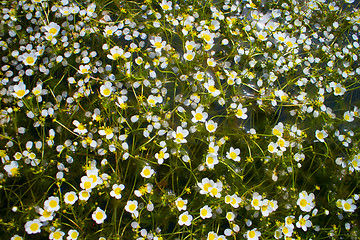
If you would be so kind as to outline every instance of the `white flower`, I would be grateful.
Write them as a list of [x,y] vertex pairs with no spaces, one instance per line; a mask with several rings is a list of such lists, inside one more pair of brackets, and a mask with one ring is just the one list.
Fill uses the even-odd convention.
[[14,86],[14,92],[12,94],[13,96],[21,99],[22,98],[27,94],[29,93],[29,90],[26,89],[26,85],[22,82],[19,82],[19,84]]
[[244,237],[245,237],[249,240],[258,240],[261,235],[261,232],[256,230],[258,229],[257,228],[253,228],[255,229],[249,230],[247,231]]
[[24,239],[20,236],[16,234],[12,237],[11,238],[10,240],[22,240]]
[[112,83],[108,81],[106,82],[102,85],[101,84],[100,91],[101,95],[105,97],[109,97],[111,95],[112,91]]
[[203,112],[203,107],[198,107],[195,111],[191,111],[192,115],[193,115],[192,122],[196,123],[199,122],[205,122],[208,116],[209,115],[205,112]]
[[214,87],[215,83],[214,81],[210,79],[211,80],[207,80],[209,81],[204,83],[204,87],[208,90],[208,92],[212,94],[213,97],[216,97],[221,94],[220,90],[216,89],[215,85]]
[[302,211],[309,212],[314,208],[315,204],[314,205],[313,201],[315,198],[314,194],[313,193],[307,194],[307,192],[305,191],[301,191],[303,192],[299,193],[299,197],[297,201],[297,205],[299,206]]
[[180,126],[178,126],[176,132],[174,130],[172,133],[173,139],[174,137],[174,142],[179,143],[185,143],[188,141],[184,138],[188,135],[189,131],[185,129],[184,129]]
[[52,37],[56,36],[59,32],[60,31],[60,27],[57,23],[53,22],[50,22],[50,24],[46,26],[44,26],[44,28]]
[[127,203],[126,207],[125,205],[125,210],[130,213],[132,213],[133,218],[134,217],[137,217],[138,216],[138,212],[137,210],[138,206],[138,202],[136,200],[132,201],[130,199]]
[[101,208],[97,207],[97,209],[93,212],[92,217],[93,220],[98,224],[102,224],[107,217],[106,213]]
[[89,190],[83,190],[79,192],[79,199],[83,201],[87,201],[90,197],[90,193],[91,189],[87,189]]
[[58,211],[60,208],[59,202],[59,198],[57,197],[52,196],[48,198],[44,203],[44,208],[46,211],[51,212]]
[[209,193],[211,187],[213,187],[215,183],[214,182],[214,181],[207,178],[203,178],[201,183],[197,183],[201,190],[200,189],[200,194],[205,194]]
[[267,32],[263,31],[259,31],[261,32],[256,32],[256,34],[259,40],[263,41],[267,40]]
[[286,36],[284,43],[285,41],[285,43],[288,47],[293,49],[297,47],[299,45],[296,43],[296,39],[297,38],[293,37],[292,38],[288,36],[287,38]]
[[156,172],[149,166],[144,166],[144,167],[141,172],[140,175],[145,178],[149,178]]
[[277,153],[278,151],[277,146],[278,148],[278,144],[273,142],[271,142],[268,146],[268,151],[271,153]]
[[209,192],[210,196],[214,197],[219,198],[221,197],[221,193],[223,185],[221,181],[218,180],[215,184],[212,185],[214,186],[209,187]]
[[215,165],[219,163],[218,158],[216,154],[209,153],[208,155],[207,153],[206,160],[205,162],[209,169],[213,169]]
[[231,146],[229,152],[226,153],[226,157],[235,161],[238,162],[240,161],[240,156],[238,156],[240,153],[240,149],[238,148],[235,149],[232,147]]
[[32,53],[25,53],[20,56],[19,55],[19,60],[22,59],[23,64],[27,66],[33,66],[37,60],[37,54],[36,56],[35,52],[30,52]]
[[350,111],[347,111],[345,112],[343,117],[345,118],[343,119],[347,121],[350,122],[354,121],[354,113]]
[[79,234],[80,233],[76,230],[71,229],[71,230],[68,231],[68,235],[67,240],[76,240],[78,238]]
[[85,74],[89,73],[90,69],[90,66],[88,65],[80,65],[79,68],[78,72],[81,74]]
[[343,210],[347,212],[354,212],[356,209],[356,205],[352,203],[354,203],[354,202],[352,198],[350,198],[346,200],[341,200],[341,205]]
[[162,149],[159,151],[160,152],[155,154],[155,158],[158,160],[158,164],[161,164],[165,161],[163,160],[169,158],[170,154],[169,156],[169,153],[165,152],[167,151],[167,148],[166,147]]
[[112,139],[114,135],[113,131],[111,127],[106,127],[105,129],[99,130],[99,134],[103,136],[106,136],[106,139]]
[[218,124],[212,120],[207,121],[205,122],[206,130],[211,133],[216,131]]
[[123,52],[125,51],[121,48],[117,46],[114,46],[114,47],[110,49],[110,53],[112,54],[108,54],[107,57],[112,60],[116,60],[123,57],[126,58],[127,58],[131,57],[131,53],[129,52]]
[[192,222],[193,218],[189,213],[188,215],[188,211],[187,211],[183,213],[179,216],[178,224],[179,222],[179,226],[180,224],[181,226],[185,224],[186,226],[190,226],[191,224],[191,220]]
[[282,233],[287,237],[291,237],[293,232],[294,227],[292,226],[294,225],[286,225],[282,227]]
[[334,91],[334,95],[336,96],[340,96],[344,95],[345,91],[346,93],[346,88],[344,87],[339,83],[331,82],[330,85],[331,89],[332,87]]
[[188,200],[185,200],[180,197],[175,201],[175,204],[179,211],[184,210],[186,210],[187,206],[186,205],[188,202]]
[[162,38],[160,37],[155,37],[155,38],[150,40],[150,42],[153,46],[154,48],[155,46],[155,52],[161,52],[161,50],[165,47],[166,43],[166,41],[162,41]]
[[73,205],[78,199],[78,197],[74,191],[69,191],[71,192],[67,192],[64,197],[64,201],[65,203]]
[[73,124],[78,128],[74,129],[74,132],[80,134],[80,135],[82,134],[86,134],[88,132],[84,125],[83,124],[76,120],[75,121],[74,119]]
[[212,216],[212,209],[207,205],[206,205],[200,209],[200,217],[203,219],[207,218],[211,218]]
[[165,11],[169,11],[172,10],[172,2],[170,1],[162,0],[162,2],[160,4],[161,8]]
[[117,31],[118,29],[118,27],[116,26],[106,26],[104,30],[104,33],[103,33],[105,37],[113,35],[113,33]]
[[18,171],[19,167],[17,162],[15,161],[11,161],[10,164],[4,166],[4,170],[7,172],[8,176],[12,177],[17,175],[18,173]]
[[298,228],[302,228],[303,231],[307,231],[307,228],[312,226],[312,224],[310,220],[309,221],[310,216],[309,215],[305,215],[303,218],[303,215],[301,215],[299,216],[299,220],[296,224],[297,229]]
[[315,133],[316,138],[321,142],[322,142],[326,141],[324,139],[329,135],[324,131],[326,130],[323,130],[319,131],[321,130],[316,130]]
[[93,179],[87,176],[83,176],[82,178],[81,176],[81,180],[80,187],[85,190],[88,191],[92,189],[96,186],[96,184],[93,180]]
[[214,58],[208,58],[207,61],[207,65],[211,67],[215,67],[216,65],[216,60],[215,62]]
[[276,136],[281,137],[283,133],[284,129],[283,128],[284,126],[282,122],[280,122],[273,128],[272,133]]
[[34,219],[34,220],[26,222],[25,227],[24,225],[25,231],[29,234],[33,234],[40,233],[41,231],[40,227],[41,229],[42,224],[39,219]]
[[149,95],[148,99],[147,100],[148,103],[150,107],[154,107],[157,103],[162,103],[163,99],[161,96],[157,96]]
[[115,197],[117,199],[121,199],[122,195],[121,194],[122,190],[124,190],[125,186],[123,184],[117,185],[119,184],[114,184],[112,187],[112,192],[111,190],[110,195],[111,197]]
[[183,54],[184,59],[187,61],[192,61],[193,60],[195,56],[195,52],[191,51],[187,51],[187,52]]
[[196,45],[197,44],[193,41],[186,41],[185,45],[185,49],[189,52],[189,51],[193,51]]
[[50,233],[49,238],[51,240],[62,240],[64,235],[65,235],[65,233],[59,229],[54,230],[56,231]]
[[261,203],[262,197],[259,193],[255,192],[254,191],[252,199],[251,204],[254,208],[256,210],[260,210]]

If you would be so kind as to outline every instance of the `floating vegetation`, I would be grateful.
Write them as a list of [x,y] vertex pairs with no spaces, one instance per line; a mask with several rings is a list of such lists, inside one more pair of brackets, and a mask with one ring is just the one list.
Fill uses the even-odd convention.
[[151,0],[137,1],[103,0],[86,1],[21,0],[17,1],[1,1],[0,45],[1,49],[0,120],[0,231],[3,239],[97,239],[210,239],[358,239],[360,228],[359,215],[360,127],[359,5],[355,0],[326,1],[272,0],[155,1]]

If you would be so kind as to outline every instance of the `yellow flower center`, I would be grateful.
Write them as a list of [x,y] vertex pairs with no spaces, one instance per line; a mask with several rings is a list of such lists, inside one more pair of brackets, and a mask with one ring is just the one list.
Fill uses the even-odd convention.
[[179,208],[183,208],[185,204],[183,203],[185,202],[181,200],[177,202],[177,204]]
[[203,117],[204,116],[200,113],[196,113],[195,115],[195,119],[198,121],[200,121]]
[[103,213],[101,212],[97,212],[95,216],[95,218],[100,220],[103,219]]
[[214,195],[215,196],[218,192],[217,188],[212,188],[211,191],[212,195]]
[[150,170],[149,169],[145,169],[143,172],[143,173],[145,176],[149,176],[150,174]]
[[18,172],[18,168],[15,168],[15,167],[11,169],[11,172],[12,176],[16,175]]
[[37,231],[39,228],[39,227],[38,223],[32,223],[30,226],[30,230],[33,232]]
[[112,132],[113,132],[111,128],[106,128],[105,130],[105,134],[108,135],[112,134]]
[[129,210],[132,211],[134,211],[136,208],[135,204],[130,204],[129,206]]
[[157,49],[162,47],[162,46],[161,42],[156,42],[154,45]]
[[319,139],[323,139],[324,137],[323,133],[321,132],[320,131],[317,135]]
[[72,194],[71,193],[68,197],[68,201],[72,202],[73,201],[75,200],[75,196]]
[[208,215],[207,214],[207,210],[206,209],[202,209],[201,211],[201,215],[204,216]]
[[122,194],[120,193],[122,192],[121,187],[120,189],[119,187],[114,190],[114,191],[116,195]]
[[26,93],[25,90],[21,90],[23,89],[19,90],[16,92],[16,93],[19,98],[22,98],[25,94]]
[[51,35],[55,35],[57,33],[57,29],[53,28],[52,27],[49,31],[49,32]]
[[56,239],[60,239],[62,236],[60,232],[55,232],[53,236],[55,240]]
[[26,62],[30,65],[34,64],[35,60],[33,57],[29,56],[26,58]]
[[79,130],[81,131],[85,130],[85,126],[83,124],[79,124],[78,127]]
[[158,155],[159,160],[160,159],[163,159],[165,154],[163,151],[160,151]]
[[187,215],[183,215],[181,218],[181,219],[183,222],[187,222],[188,218],[188,216]]
[[256,234],[255,235],[255,230],[254,232],[253,230],[249,232],[249,238],[254,238]]
[[210,124],[209,126],[208,124],[208,129],[209,131],[213,131],[215,129],[214,125]]
[[355,159],[354,161],[353,159],[352,164],[354,167],[358,167],[358,163]]
[[46,218],[50,217],[51,216],[51,212],[49,212],[45,210],[44,210],[42,215]]
[[210,87],[209,85],[209,91],[211,92],[215,92],[216,90],[216,88],[215,87],[211,85]]
[[209,187],[211,187],[211,184],[209,183],[205,183],[203,187],[205,191],[208,191]]
[[300,202],[300,206],[305,207],[307,205],[307,201],[305,199],[301,199]]
[[85,182],[84,185],[85,190],[86,189],[90,189],[91,185],[91,183],[89,182]]
[[346,202],[344,205],[344,209],[346,210],[350,210],[351,209],[351,205],[350,204]]
[[56,202],[58,201],[52,200],[49,202],[49,206],[52,208],[53,208],[57,207],[58,203]]
[[183,139],[184,137],[182,133],[177,133],[176,135],[176,139],[184,140]]
[[109,96],[111,92],[110,89],[106,88],[103,90],[103,95],[105,96]]
[[306,220],[303,218],[302,217],[299,221],[299,223],[302,227],[303,226],[306,224]]
[[229,154],[232,159],[235,159],[237,156],[235,152],[232,152]]
[[204,36],[205,41],[207,41],[207,42],[211,41],[211,36],[207,34]]

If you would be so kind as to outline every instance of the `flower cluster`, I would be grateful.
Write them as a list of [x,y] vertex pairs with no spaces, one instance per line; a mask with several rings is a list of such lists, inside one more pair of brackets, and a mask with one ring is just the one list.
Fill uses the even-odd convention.
[[296,0],[260,1],[256,0],[180,1],[124,1],[21,0],[1,2],[0,19],[1,76],[0,81],[0,159],[0,229],[4,239],[115,239],[253,239],[356,239],[360,235],[359,204],[360,139],[359,124],[360,119],[359,10],[356,1]]

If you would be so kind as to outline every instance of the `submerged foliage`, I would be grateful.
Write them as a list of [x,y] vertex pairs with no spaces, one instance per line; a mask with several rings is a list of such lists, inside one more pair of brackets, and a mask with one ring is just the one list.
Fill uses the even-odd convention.
[[0,151],[0,231],[4,239],[271,239],[356,239],[359,234],[359,181],[360,159],[359,139],[360,97],[359,35],[360,13],[354,0],[328,1],[268,0],[220,1],[130,1],[108,0],[83,1],[21,0],[1,2],[1,20]]

